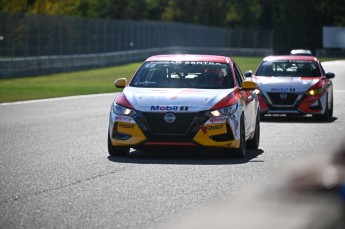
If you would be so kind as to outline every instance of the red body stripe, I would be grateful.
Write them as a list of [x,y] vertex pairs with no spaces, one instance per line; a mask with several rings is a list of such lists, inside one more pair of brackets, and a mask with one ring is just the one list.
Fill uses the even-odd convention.
[[130,103],[126,97],[122,92],[121,94],[119,94],[116,98],[115,102],[119,105],[129,108],[133,108],[132,109],[134,108]]
[[219,109],[227,107],[233,105],[237,101],[240,96],[238,89],[235,89],[234,91],[230,93],[216,104],[210,109],[212,110]]

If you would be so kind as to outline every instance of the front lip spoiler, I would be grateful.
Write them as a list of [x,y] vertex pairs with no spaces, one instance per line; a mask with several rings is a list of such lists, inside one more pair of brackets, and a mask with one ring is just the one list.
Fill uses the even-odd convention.
[[268,111],[263,114],[303,114],[302,112],[291,110],[268,110]]

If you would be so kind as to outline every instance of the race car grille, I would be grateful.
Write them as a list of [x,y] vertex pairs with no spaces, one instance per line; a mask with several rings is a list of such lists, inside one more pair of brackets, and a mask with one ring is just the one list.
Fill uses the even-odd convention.
[[299,94],[297,93],[267,93],[272,103],[272,105],[281,106],[292,106],[295,104],[297,97],[298,99]]
[[176,118],[174,122],[172,123],[167,123],[164,119],[164,115],[167,113],[143,113],[144,116],[151,130],[154,134],[158,134],[179,135],[183,135],[187,134],[189,128],[193,122],[194,119],[196,115],[196,113],[174,113],[174,114]]

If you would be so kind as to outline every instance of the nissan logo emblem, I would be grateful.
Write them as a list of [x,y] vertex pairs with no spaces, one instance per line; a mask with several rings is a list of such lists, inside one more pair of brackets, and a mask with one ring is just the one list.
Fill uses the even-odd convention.
[[286,94],[288,93],[281,93],[280,96],[281,99],[286,99],[288,95]]
[[174,114],[172,113],[167,113],[164,115],[164,119],[167,123],[171,123],[174,122],[176,118]]

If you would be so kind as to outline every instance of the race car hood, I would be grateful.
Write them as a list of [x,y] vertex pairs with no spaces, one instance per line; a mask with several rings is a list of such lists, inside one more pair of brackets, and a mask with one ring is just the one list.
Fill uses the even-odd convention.
[[180,88],[182,89],[174,88],[148,88],[126,87],[123,92],[130,104],[137,110],[148,112],[165,112],[169,111],[176,112],[196,112],[204,110],[208,110],[216,104],[235,89],[196,89]]
[[321,79],[321,77],[275,77],[257,76],[252,79],[257,83],[259,88],[263,91],[270,92],[303,92],[307,90]]

